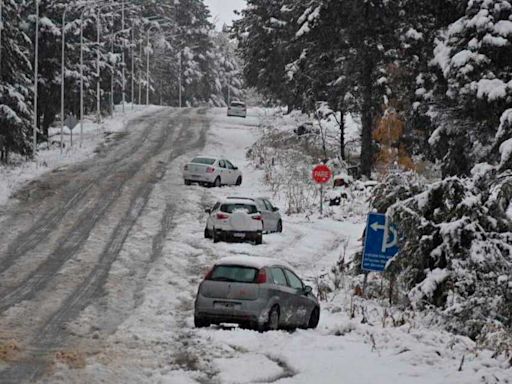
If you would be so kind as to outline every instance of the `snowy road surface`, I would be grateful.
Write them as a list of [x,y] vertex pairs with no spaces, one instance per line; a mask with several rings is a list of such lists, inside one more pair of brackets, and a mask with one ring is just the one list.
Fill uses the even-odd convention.
[[[265,235],[263,245],[214,243],[203,238],[205,218],[204,209],[213,205],[217,198],[232,195],[271,196],[262,182],[262,174],[246,162],[245,151],[258,137],[258,111],[250,111],[248,119],[226,118],[224,110],[188,109],[183,110],[161,109],[139,117],[129,123],[126,132],[93,159],[75,166],[63,167],[30,184],[17,194],[20,203],[10,205],[0,221],[0,383],[288,383],[414,383],[478,383],[497,378],[506,384],[510,371],[485,353],[475,354],[472,341],[407,323],[401,327],[388,327],[381,315],[369,314],[370,322],[361,325],[360,313],[350,318],[347,304],[351,296],[348,288],[324,305],[318,330],[258,333],[246,330],[213,328],[197,330],[193,328],[193,302],[198,284],[211,264],[220,257],[231,255],[255,255],[282,258],[294,265],[303,277],[312,284],[336,262],[348,241],[348,253],[358,247],[364,219],[354,218],[347,221],[302,216],[284,217],[284,233]],[[197,186],[185,187],[180,173],[184,163],[197,153],[228,156],[245,173],[242,187],[208,189]],[[462,356],[466,356],[464,370],[458,370]]]

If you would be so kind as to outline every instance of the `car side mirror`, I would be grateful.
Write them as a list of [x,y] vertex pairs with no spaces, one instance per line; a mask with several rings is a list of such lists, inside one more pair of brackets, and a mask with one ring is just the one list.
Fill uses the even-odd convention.
[[233,166],[234,171],[235,170],[238,170],[238,167],[237,166]]
[[304,287],[303,290],[304,295],[308,295],[308,294],[312,293],[313,290],[312,287],[307,285],[307,286]]
[[209,208],[207,209],[205,209],[205,213],[211,214],[212,210]]
[[275,212],[279,211],[279,208],[277,207],[273,207],[273,211]]

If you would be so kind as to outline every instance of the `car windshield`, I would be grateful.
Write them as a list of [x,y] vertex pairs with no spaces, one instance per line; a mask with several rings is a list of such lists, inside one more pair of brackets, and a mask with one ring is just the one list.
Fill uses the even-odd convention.
[[220,265],[215,267],[208,279],[208,280],[219,281],[235,282],[244,283],[251,283],[255,282],[258,271],[257,269],[251,267],[228,265]]
[[232,213],[236,211],[244,211],[249,214],[253,214],[258,212],[256,207],[255,205],[238,203],[236,204],[223,204],[221,207],[221,211],[225,212],[226,213]]
[[209,165],[213,165],[214,164],[216,160],[211,158],[207,158],[197,157],[199,158],[194,158],[192,161],[192,163]]
[[245,104],[240,102],[232,102],[231,105],[233,107],[245,107]]

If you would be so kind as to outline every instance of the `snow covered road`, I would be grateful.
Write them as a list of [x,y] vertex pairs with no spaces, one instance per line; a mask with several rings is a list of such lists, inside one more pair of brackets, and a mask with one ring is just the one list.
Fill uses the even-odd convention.
[[[225,110],[188,109],[181,111],[163,109],[133,120],[127,128],[128,134],[92,160],[47,175],[17,194],[27,198],[7,212],[0,233],[0,347],[12,341],[12,350],[6,359],[0,359],[0,383],[177,383],[345,383],[350,384],[381,383],[457,383],[506,382],[509,371],[485,353],[475,354],[473,342],[440,331],[423,329],[420,325],[389,326],[376,306],[363,325],[358,311],[350,317],[351,286],[324,303],[318,330],[258,333],[250,330],[213,328],[197,330],[193,326],[193,302],[198,285],[210,265],[220,257],[231,255],[255,255],[282,258],[294,265],[305,280],[313,284],[335,264],[342,252],[351,253],[359,247],[364,218],[355,217],[345,221],[299,215],[284,218],[284,233],[264,235],[263,245],[217,243],[204,239],[205,209],[212,206],[218,198],[228,196],[272,196],[262,180],[263,174],[246,161],[246,150],[259,136],[257,110],[251,110],[248,119],[225,118]],[[213,155],[224,154],[243,170],[243,186],[214,189],[183,185],[181,167],[197,153]],[[461,356],[465,356],[465,369],[458,371]]]

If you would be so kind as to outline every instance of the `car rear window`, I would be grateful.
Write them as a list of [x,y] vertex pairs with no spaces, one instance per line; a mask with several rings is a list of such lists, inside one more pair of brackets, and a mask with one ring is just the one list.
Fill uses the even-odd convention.
[[250,267],[229,265],[219,265],[214,268],[208,280],[217,281],[235,282],[244,283],[254,283],[258,274],[258,270],[254,268]]
[[231,107],[245,107],[245,104],[238,102],[232,102],[231,105]]
[[223,204],[221,207],[220,211],[227,213],[232,213],[239,210],[244,211],[245,211],[249,214],[253,214],[258,212],[258,211],[255,205],[247,204]]
[[213,165],[214,164],[216,160],[215,159],[207,158],[203,158],[197,157],[199,158],[194,158],[192,161],[192,163],[201,164],[209,165]]

